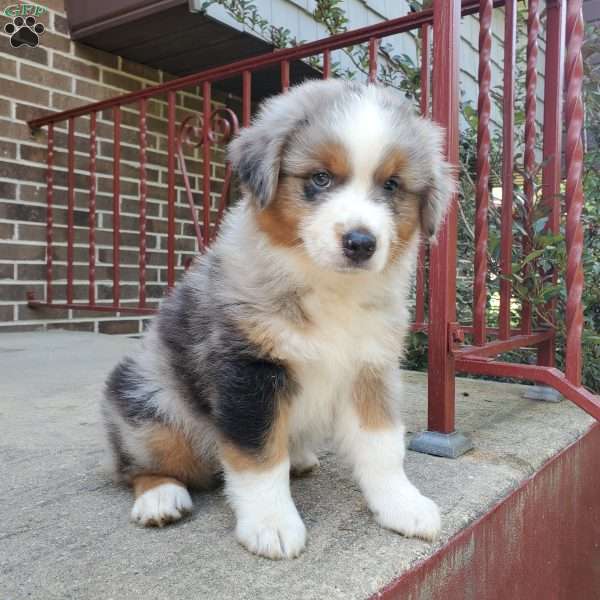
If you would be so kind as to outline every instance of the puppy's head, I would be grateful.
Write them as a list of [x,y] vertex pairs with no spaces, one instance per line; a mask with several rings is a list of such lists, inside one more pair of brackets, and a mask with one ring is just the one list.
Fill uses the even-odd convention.
[[442,158],[442,130],[434,124],[417,116],[409,103],[396,93],[380,87],[331,80],[306,83],[266,102],[252,126],[242,131],[230,146],[230,158],[245,191],[255,208],[258,227],[266,233],[274,244],[296,248],[304,252],[321,268],[341,272],[365,270],[379,272],[402,255],[419,230],[427,237],[434,238],[444,216],[454,185],[450,167]]

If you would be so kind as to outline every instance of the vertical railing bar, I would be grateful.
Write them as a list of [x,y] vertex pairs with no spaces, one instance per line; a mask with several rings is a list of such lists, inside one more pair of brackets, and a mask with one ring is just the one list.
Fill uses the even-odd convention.
[[67,303],[73,303],[74,273],[74,206],[75,184],[75,158],[74,154],[75,148],[75,128],[74,117],[70,117],[68,123],[68,196],[67,221]]
[[[532,251],[532,224],[535,189],[534,179],[535,175],[536,116],[537,70],[538,44],[538,36],[540,28],[539,11],[539,0],[529,0],[527,26],[527,48],[525,130],[524,167],[524,196],[525,200],[524,215],[524,234],[522,247],[524,257]],[[522,303],[521,324],[521,333],[526,334],[531,333],[532,321],[532,307],[530,302],[524,299]],[[530,272],[532,265],[528,264],[525,268]],[[528,276],[528,271],[524,276]]]
[[[420,112],[422,116],[429,117],[430,89],[430,25],[423,25],[421,28],[421,50],[420,83],[421,90],[420,101]],[[425,322],[425,262],[427,253],[425,240],[421,239],[419,245],[417,264],[416,280],[415,301],[415,322],[421,324]]]
[[88,301],[90,305],[94,305],[96,296],[95,291],[96,269],[96,196],[97,192],[96,159],[97,151],[96,136],[97,114],[95,111],[90,114],[90,156],[89,163],[90,179],[89,202],[89,214],[88,221],[89,225],[88,244]]
[[575,385],[581,385],[582,358],[581,342],[583,329],[582,293],[583,289],[583,226],[581,221],[583,205],[583,143],[582,136],[584,115],[583,100],[583,63],[581,51],[584,33],[584,25],[582,11],[582,0],[570,0],[567,4],[567,34],[566,79],[567,87],[565,112],[567,132],[566,139],[566,195],[567,217],[566,223],[567,269],[566,280],[567,284],[565,373],[568,380]]
[[[454,432],[455,427],[455,360],[449,342],[451,324],[456,321],[456,275],[457,199],[455,194],[451,200],[447,217],[438,234],[437,243],[430,247],[429,284],[429,313],[428,388],[428,430],[446,433]],[[445,154],[451,165],[457,165],[459,141],[458,102],[460,23],[461,6],[459,0],[434,0],[434,17],[433,30],[434,48],[432,81],[433,89],[432,118],[446,129]]]
[[113,107],[113,306],[118,308],[120,304],[120,168],[121,150],[120,146],[121,142],[121,111],[120,106]]
[[505,6],[503,94],[503,123],[502,138],[503,150],[502,183],[501,230],[500,283],[499,332],[499,339],[509,339],[511,331],[511,300],[512,286],[510,278],[512,274],[512,256],[513,236],[512,232],[514,149],[514,83],[516,59],[516,29],[517,13],[516,0],[507,0]]
[[203,141],[202,145],[203,155],[203,237],[207,244],[211,238],[210,226],[211,206],[211,199],[210,195],[211,189],[211,167],[210,163],[211,153],[211,83],[207,81],[203,83],[203,127],[202,131]]
[[138,297],[139,307],[146,307],[146,239],[147,217],[147,173],[146,169],[147,157],[146,151],[147,147],[147,99],[143,98],[140,102],[139,127],[140,132],[139,137],[140,149],[139,153],[140,169],[140,179],[139,220],[139,290]]
[[290,85],[290,66],[289,61],[285,60],[281,62],[280,69],[281,73],[280,78],[281,76],[281,87],[283,92],[285,92],[289,89]]
[[175,196],[176,192],[175,187],[175,155],[176,133],[176,94],[173,90],[168,93],[168,150],[167,165],[168,169],[167,184],[167,219],[168,223],[167,228],[167,284],[169,289],[173,287],[175,283]]
[[377,81],[378,59],[379,39],[377,38],[369,38],[368,48],[369,62],[368,80],[371,84]]
[[225,170],[223,186],[214,225],[212,240],[216,239],[219,226],[220,226],[229,196],[230,184],[233,170],[231,163],[227,160]]
[[46,302],[52,305],[53,297],[52,283],[53,281],[53,211],[54,189],[54,173],[53,169],[54,163],[54,123],[48,124],[48,140],[47,144],[48,148],[47,163],[47,194],[46,231]]
[[[560,197],[562,150],[562,117],[563,105],[562,100],[564,81],[565,12],[566,4],[563,0],[555,0],[546,4],[546,41],[544,95],[543,154],[542,185],[543,202],[549,211],[549,217],[545,230],[555,234],[560,233],[560,221],[561,201]],[[544,366],[555,366],[555,340],[552,339],[538,347],[537,362]],[[555,326],[557,301],[553,298],[544,307],[544,316],[548,324]],[[559,276],[553,264],[550,271],[542,274],[545,281],[556,285]]]
[[242,123],[244,127],[248,127],[250,125],[251,115],[251,92],[252,76],[251,71],[247,70],[243,72],[242,79],[243,84],[242,107]]
[[420,112],[422,116],[427,117],[429,116],[430,95],[430,71],[431,63],[430,56],[431,34],[431,29],[429,25],[426,24],[421,27],[421,55],[420,78],[421,93],[420,102]]
[[327,79],[331,77],[331,51],[327,48],[323,53],[323,79]]
[[425,271],[426,249],[426,244],[423,238],[419,243],[417,259],[416,284],[415,299],[415,322],[421,324],[425,322]]
[[473,305],[473,345],[483,345],[486,341],[487,275],[488,245],[489,180],[490,176],[490,151],[491,147],[490,132],[491,102],[491,61],[492,39],[491,31],[493,7],[492,0],[481,0],[479,16],[480,28],[479,36],[478,103],[477,152],[477,172],[476,185],[474,282]]

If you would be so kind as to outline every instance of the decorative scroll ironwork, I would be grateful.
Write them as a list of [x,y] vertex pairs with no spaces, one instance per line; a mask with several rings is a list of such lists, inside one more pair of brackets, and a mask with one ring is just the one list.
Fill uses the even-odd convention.
[[[180,125],[177,138],[177,154],[182,175],[187,199],[191,213],[195,235],[197,240],[199,252],[204,252],[209,244],[216,236],[221,219],[228,200],[232,173],[230,163],[226,164],[224,180],[215,222],[212,229],[212,235],[210,230],[204,230],[199,221],[197,209],[194,199],[184,154],[184,146],[190,146],[196,148],[201,148],[204,142],[203,125],[198,116],[190,115]],[[209,118],[210,126],[208,138],[211,143],[219,142],[226,145],[237,133],[239,129],[239,124],[237,116],[230,108],[220,108],[213,111]],[[208,206],[209,202],[203,205]]]

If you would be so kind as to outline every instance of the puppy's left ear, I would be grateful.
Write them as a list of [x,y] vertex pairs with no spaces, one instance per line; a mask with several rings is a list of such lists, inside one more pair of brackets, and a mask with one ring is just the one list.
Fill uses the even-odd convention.
[[456,185],[453,167],[442,158],[441,151],[433,158],[432,167],[429,180],[421,196],[421,207],[420,211],[421,229],[423,235],[432,241],[436,238],[439,229],[445,217],[449,207],[450,201],[456,189]]
[[261,209],[266,207],[273,199],[277,190],[282,158],[286,147],[292,137],[306,120],[307,108],[316,91],[310,84],[305,84],[267,100],[261,107],[257,117],[250,127],[243,129],[240,133],[229,145],[229,159],[242,185],[251,195]]
[[288,135],[289,130],[280,126],[270,131],[268,125],[268,121],[263,114],[256,124],[242,130],[238,136],[230,143],[228,152],[233,169],[237,173],[241,183],[253,196],[260,208],[264,208],[272,201],[276,191],[279,177],[281,158]]

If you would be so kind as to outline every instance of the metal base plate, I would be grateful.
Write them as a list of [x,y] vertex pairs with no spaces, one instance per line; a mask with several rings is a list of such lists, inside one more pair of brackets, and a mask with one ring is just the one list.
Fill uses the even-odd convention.
[[532,386],[522,395],[526,399],[555,403],[562,401],[563,397],[557,390],[547,386]]
[[414,451],[441,457],[452,458],[456,458],[473,448],[472,440],[460,432],[455,432],[447,434],[430,431],[424,431],[413,436],[409,444],[409,449]]

